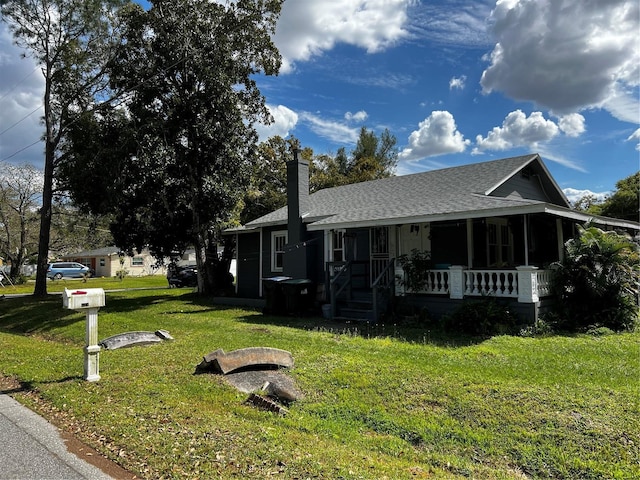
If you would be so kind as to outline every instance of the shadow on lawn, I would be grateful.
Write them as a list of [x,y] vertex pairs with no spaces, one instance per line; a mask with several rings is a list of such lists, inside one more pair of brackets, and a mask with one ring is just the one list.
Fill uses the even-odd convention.
[[[420,325],[404,325],[391,322],[372,325],[365,322],[334,321],[325,319],[320,316],[277,316],[260,314],[259,309],[253,314],[237,315],[237,321],[248,324],[281,326],[314,332],[321,332],[339,335],[358,336],[364,338],[393,338],[403,341],[441,346],[460,347],[481,343],[487,338],[457,335],[443,331],[438,324]],[[15,333],[37,333],[85,321],[85,317],[77,312],[62,308],[61,297],[56,295],[39,300],[29,296],[0,301],[0,331]],[[101,310],[111,313],[125,313],[143,309],[152,305],[168,303],[165,314],[201,314],[214,311],[241,310],[245,312],[252,309],[221,304],[211,297],[204,297],[190,293],[176,297],[170,293],[144,295],[133,297],[114,293],[107,293],[106,306]],[[191,307],[178,310],[169,306],[170,302],[182,302]]]
[[29,296],[5,299],[0,303],[0,330],[11,333],[33,333],[42,332],[83,321],[85,317],[79,318],[74,311],[63,309],[60,296],[50,296],[40,299]]
[[329,320],[319,316],[300,317],[295,316],[253,315],[238,317],[239,322],[256,325],[272,325],[299,329],[314,332],[328,333],[338,335],[356,336],[364,338],[392,338],[402,341],[440,346],[455,347],[464,347],[479,344],[485,341],[487,337],[475,337],[444,332],[439,325],[411,326],[399,324],[381,322],[377,324],[369,324],[365,322]]
[[107,293],[106,300],[105,311],[112,313],[124,313],[134,311],[154,305],[162,304],[162,303],[184,299],[184,297],[178,297],[168,294],[156,294],[132,297],[119,295],[116,293]]
[[37,391],[38,385],[49,384],[60,384],[68,382],[83,380],[83,376],[79,375],[73,376],[68,376],[60,379],[39,381],[25,380],[20,381],[14,378],[0,376],[0,394],[11,394],[28,392]]
[[[22,333],[29,334],[47,331],[85,321],[85,315],[81,312],[66,309],[62,308],[62,300],[60,295],[50,295],[45,298],[40,299],[32,296],[28,296],[5,299],[0,302],[0,331],[11,333]],[[160,294],[136,297],[125,297],[107,293],[106,304],[100,312],[127,313],[153,305],[176,300],[176,296]]]

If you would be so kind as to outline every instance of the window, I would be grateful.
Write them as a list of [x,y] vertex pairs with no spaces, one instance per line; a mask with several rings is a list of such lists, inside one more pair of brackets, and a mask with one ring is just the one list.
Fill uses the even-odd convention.
[[100,257],[99,262],[100,267],[105,267],[106,261],[105,263],[105,258],[101,258]]
[[344,247],[344,230],[337,230],[333,231],[332,242],[332,257],[333,261],[337,262],[341,262],[345,260]]
[[141,257],[133,257],[131,261],[131,265],[134,266],[144,266],[144,259]]
[[496,219],[487,219],[487,264],[491,267],[501,267],[513,264],[513,236],[506,219]]
[[283,264],[284,248],[287,242],[287,231],[278,231],[276,232],[272,232],[271,239],[271,270],[274,272],[281,272],[283,269]]

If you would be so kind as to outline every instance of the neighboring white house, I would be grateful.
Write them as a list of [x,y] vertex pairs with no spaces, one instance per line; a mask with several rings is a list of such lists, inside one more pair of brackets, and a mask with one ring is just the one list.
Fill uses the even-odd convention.
[[115,276],[118,270],[123,269],[127,271],[127,275],[134,276],[159,275],[166,275],[166,266],[157,267],[155,259],[146,248],[141,252],[136,252],[134,256],[120,255],[121,251],[116,247],[105,247],[99,249],[84,251],[60,257],[67,261],[74,261],[86,265],[95,271],[95,275],[99,277],[111,277]]
[[[89,267],[95,271],[95,275],[101,277],[111,277],[115,276],[117,271],[123,268],[128,271],[127,275],[134,276],[157,275],[166,275],[167,271],[166,266],[157,267],[155,259],[145,247],[142,252],[137,253],[133,256],[123,256],[122,259],[124,263],[121,265],[120,249],[116,247],[105,247],[99,249],[84,251],[60,257],[62,260],[78,262]],[[195,265],[195,251],[189,248],[183,255],[178,263],[180,265]],[[234,259],[231,264],[230,271],[235,277],[236,273],[236,260]],[[218,253],[222,254],[222,247],[220,247]],[[169,264],[167,259],[164,264]]]

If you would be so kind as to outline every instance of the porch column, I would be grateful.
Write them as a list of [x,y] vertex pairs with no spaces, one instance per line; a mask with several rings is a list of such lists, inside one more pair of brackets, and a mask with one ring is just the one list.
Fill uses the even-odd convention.
[[469,218],[466,221],[467,245],[467,265],[469,269],[473,268],[473,251],[474,253],[473,246],[473,220]]
[[451,299],[464,299],[465,285],[464,267],[455,265],[449,267],[449,290]]
[[518,279],[518,303],[536,303],[539,301],[537,280],[537,272],[538,268],[533,266],[518,266],[516,267]]
[[401,282],[405,279],[405,274],[404,270],[397,260],[394,265],[394,269],[395,287],[395,292],[396,296],[400,295],[404,295],[407,293],[404,286]]
[[557,243],[558,249],[558,257],[559,261],[564,261],[564,242],[562,222],[562,218],[557,218],[556,221]]
[[525,265],[529,266],[529,258],[528,254],[529,250],[529,240],[528,227],[529,215],[525,214],[523,219],[524,231],[524,253]]

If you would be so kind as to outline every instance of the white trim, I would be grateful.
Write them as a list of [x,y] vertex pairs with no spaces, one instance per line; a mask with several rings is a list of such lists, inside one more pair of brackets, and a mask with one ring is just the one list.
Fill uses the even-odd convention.
[[239,267],[238,245],[238,235],[236,232],[235,237],[235,242],[234,240],[235,246],[235,254],[234,252],[236,259],[236,270],[234,290],[237,296],[239,283],[238,277]]
[[474,236],[473,227],[473,219],[468,218],[466,222],[467,238],[467,262],[468,268],[473,268],[474,252],[474,247],[473,234]]
[[[285,247],[288,242],[288,232],[285,230],[280,230],[271,232],[270,258],[271,268],[271,272],[282,272],[284,263],[284,253]],[[282,265],[278,266],[276,261],[278,252],[282,254]],[[276,240],[281,238],[283,240],[282,242],[281,249],[277,250],[276,247]]]
[[[346,261],[347,254],[346,245],[346,229],[336,229],[330,231],[329,239],[330,239],[329,255],[330,261]],[[336,240],[336,236],[341,236],[342,243],[341,248],[337,248],[335,240]],[[335,255],[336,251],[342,251],[342,259],[336,260]]]
[[564,239],[563,230],[562,219],[556,217],[556,233],[557,239],[558,257],[560,261],[564,261]]
[[259,230],[259,274],[258,278],[259,288],[259,296],[262,297],[263,295],[263,287],[261,279],[263,278],[263,258],[264,254],[263,245],[263,229],[260,228]]
[[523,222],[524,230],[523,234],[524,236],[524,250],[525,266],[529,266],[529,260],[528,253],[529,249],[528,238],[528,227],[529,219],[528,215],[525,214]]

